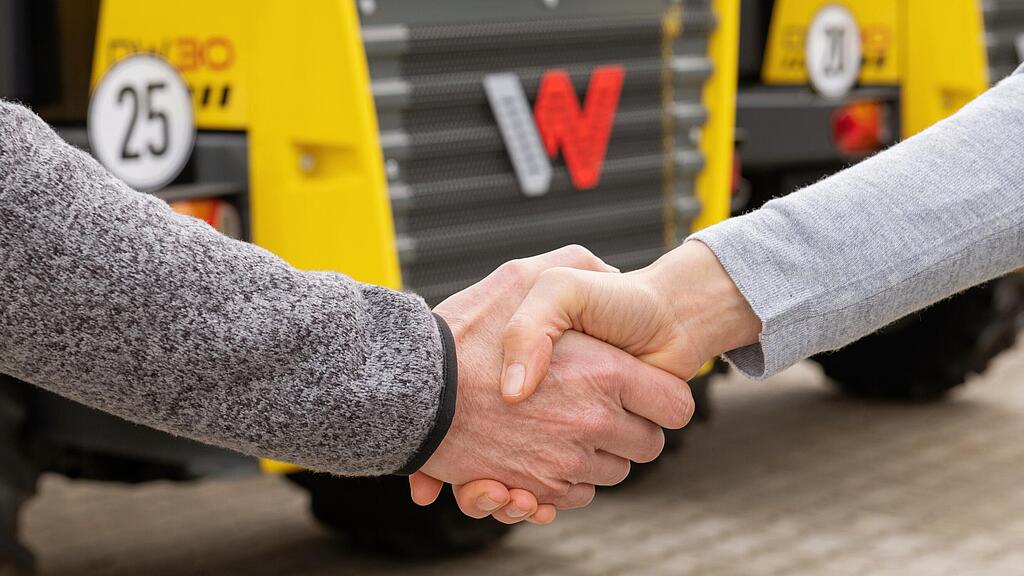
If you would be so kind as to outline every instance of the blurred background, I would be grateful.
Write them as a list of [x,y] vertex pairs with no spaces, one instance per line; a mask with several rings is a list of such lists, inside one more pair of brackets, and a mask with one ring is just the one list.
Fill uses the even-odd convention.
[[[429,3],[399,0],[0,0],[0,98],[24,102],[123,180],[234,237],[262,245],[300,268],[338,270],[364,281],[419,293],[433,304],[478,280],[505,261],[579,242],[624,271],[645,266],[693,232],[814,182],[944,118],[1016,68],[1024,53],[1024,0],[435,0]],[[260,462],[129,424],[0,375],[0,556],[43,574],[889,574],[1024,574],[1024,461],[1018,439],[1024,430],[1024,350],[1014,347],[1024,301],[1017,274],[965,292],[835,353],[815,358],[765,383],[746,382],[719,363],[693,381],[699,417],[686,431],[671,433],[660,461],[638,467],[623,486],[601,491],[591,509],[562,513],[553,527],[510,527],[462,517],[449,494],[425,510],[410,503],[405,478],[347,479],[311,474],[284,463]]]

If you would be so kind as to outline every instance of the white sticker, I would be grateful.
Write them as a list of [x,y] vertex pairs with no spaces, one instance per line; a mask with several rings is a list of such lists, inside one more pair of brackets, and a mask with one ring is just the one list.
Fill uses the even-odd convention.
[[175,179],[189,159],[194,143],[196,129],[191,95],[184,81],[176,69],[164,59],[152,54],[140,54],[123,59],[110,68],[97,85],[91,97],[88,114],[87,130],[92,153],[104,166],[130,186],[141,191],[151,191],[161,188]]
[[846,95],[856,83],[861,69],[862,53],[862,46],[859,28],[852,14],[846,8],[836,5],[829,5],[817,12],[808,29],[805,42],[805,54],[808,77],[813,88],[826,97],[837,98]]

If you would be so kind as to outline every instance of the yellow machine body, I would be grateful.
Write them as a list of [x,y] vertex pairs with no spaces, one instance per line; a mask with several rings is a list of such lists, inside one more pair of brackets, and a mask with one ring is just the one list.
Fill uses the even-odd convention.
[[718,26],[709,39],[709,56],[714,66],[714,73],[704,87],[703,101],[709,118],[701,134],[701,149],[706,159],[705,167],[698,176],[696,193],[702,204],[702,211],[693,224],[695,230],[703,228],[728,218],[731,200],[733,159],[735,140],[735,120],[739,46],[739,0],[714,0],[713,5],[718,18]]
[[848,9],[860,27],[863,58],[859,79],[861,85],[898,85],[901,90],[902,137],[910,136],[954,112],[989,87],[986,47],[984,43],[984,24],[979,0],[944,0],[940,2],[924,0],[775,0],[762,69],[762,79],[767,84],[806,84],[808,80],[804,52],[806,31],[817,12],[828,5],[839,5]]
[[[151,52],[163,56],[179,69],[193,93],[197,130],[246,132],[248,138],[251,239],[300,269],[337,270],[362,281],[398,289],[402,286],[376,115],[356,5],[352,0],[307,0],[300,9],[289,0],[178,0],[172,1],[103,0],[101,7],[93,64],[93,86],[115,62],[134,53]],[[705,162],[696,190],[704,208],[693,227],[705,227],[728,217],[731,185],[740,0],[713,0],[719,22],[708,47],[715,68],[702,96],[710,118],[701,135]],[[290,465],[264,461],[261,466],[268,472],[288,472],[298,469]]]
[[[377,126],[354,2],[338,0],[309,0],[299,9],[286,0],[248,2],[243,0],[151,2],[107,0],[102,3],[94,66],[94,83],[116,61],[135,52],[158,52],[177,66],[192,89],[198,130],[245,130],[248,135],[252,240],[300,268],[341,271],[361,281],[397,288],[401,285]],[[226,104],[222,106],[224,90],[229,90]]]

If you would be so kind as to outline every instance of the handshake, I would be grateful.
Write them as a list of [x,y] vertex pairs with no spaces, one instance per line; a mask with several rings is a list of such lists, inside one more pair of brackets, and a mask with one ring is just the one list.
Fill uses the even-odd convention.
[[503,522],[551,523],[558,509],[583,507],[594,498],[595,486],[614,485],[625,479],[632,463],[655,460],[664,446],[663,428],[685,427],[694,412],[694,402],[686,380],[695,376],[702,365],[719,354],[757,341],[762,324],[710,249],[698,241],[688,241],[643,270],[622,274],[580,246],[571,246],[531,258],[506,263],[482,281],[444,301],[433,310],[449,324],[455,340],[458,359],[457,409],[447,436],[421,470],[410,477],[413,500],[424,505],[434,501],[445,483],[451,483],[462,512],[478,518],[490,515]]

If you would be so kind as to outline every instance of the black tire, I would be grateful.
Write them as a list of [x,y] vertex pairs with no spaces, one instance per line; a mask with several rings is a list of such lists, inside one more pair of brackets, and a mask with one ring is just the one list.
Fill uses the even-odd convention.
[[955,297],[941,302],[912,317],[905,319],[836,352],[820,355],[815,359],[838,388],[853,397],[910,402],[922,402],[940,399],[952,389],[964,383],[969,375],[983,372],[994,357],[1014,344],[1024,307],[1024,285],[1019,274],[1014,274],[968,290]]
[[407,478],[394,476],[375,478],[344,478],[302,471],[289,477],[310,492],[311,510],[317,521],[347,537],[355,548],[365,552],[409,560],[443,557],[480,550],[495,544],[510,532],[512,527],[491,519],[475,520],[462,514],[450,490],[446,488],[433,506],[421,507],[410,501]]
[[0,576],[31,574],[34,566],[32,554],[18,542],[18,517],[23,504],[34,492],[38,472],[29,454],[26,423],[28,415],[27,390],[25,384],[0,374]]

